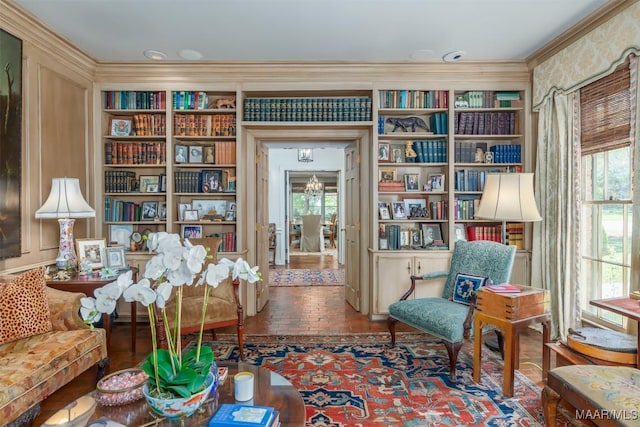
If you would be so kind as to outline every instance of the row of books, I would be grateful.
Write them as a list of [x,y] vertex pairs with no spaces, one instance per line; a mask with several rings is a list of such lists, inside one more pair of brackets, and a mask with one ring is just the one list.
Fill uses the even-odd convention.
[[206,92],[198,91],[173,91],[171,103],[173,110],[201,110],[210,108],[209,101],[209,97]]
[[236,232],[232,231],[227,232],[219,233],[213,233],[209,234],[209,237],[217,237],[221,239],[221,241],[218,248],[218,252],[235,252],[237,249],[237,239]]
[[331,121],[371,121],[371,97],[321,97],[307,98],[302,98],[245,98],[244,103],[244,121],[251,121],[322,122]]
[[190,114],[178,113],[174,115],[174,136],[207,136],[230,137],[236,135],[236,118],[235,114]]
[[493,163],[521,163],[521,144],[497,144],[489,147],[489,151],[493,153]]
[[412,146],[417,155],[416,161],[419,163],[445,163],[447,160],[447,141],[443,139],[435,139],[433,140],[419,140],[413,141]]
[[166,146],[164,142],[119,142],[106,141],[104,145],[105,157],[105,164],[122,165],[164,165],[166,162]]
[[[462,99],[467,103],[463,107],[474,108],[484,108],[507,107],[515,106],[510,103],[521,100],[519,92],[506,92],[484,91],[467,91],[462,95]],[[502,104],[502,102],[506,102],[509,104]],[[457,104],[456,107],[460,107]]]
[[484,163],[484,154],[487,150],[488,145],[487,142],[475,141],[461,141],[463,142],[456,141],[454,146],[455,150],[455,162],[460,163]]
[[506,244],[510,246],[515,246],[518,250],[524,249],[524,223],[506,223]]
[[202,170],[182,170],[174,172],[174,188],[176,193],[218,193],[222,192],[231,193],[235,193],[236,189],[236,181],[235,176],[231,176],[229,170],[225,169],[204,169]]
[[502,225],[467,225],[466,229],[467,233],[467,241],[484,240],[492,241],[502,243]]
[[448,90],[423,91],[417,90],[379,90],[379,108],[448,108]]
[[405,228],[396,224],[385,224],[380,226],[379,231],[379,250],[401,250],[405,249],[424,250],[448,250],[448,245],[443,241],[440,224],[428,223],[421,223],[418,228]]
[[166,109],[166,95],[164,91],[105,91],[105,109],[131,110],[142,109]]
[[463,112],[459,111],[455,113],[454,119],[455,135],[514,135],[518,132],[517,116],[516,112],[510,111],[488,112],[477,111],[471,112]]
[[119,222],[142,221],[149,221],[157,219],[163,220],[166,219],[166,202],[158,201],[146,201],[141,203],[112,199],[109,197],[104,197],[104,203],[105,221]]
[[465,199],[459,198],[454,199],[454,218],[457,220],[473,220],[475,217],[475,213],[479,206],[480,201],[480,197],[474,197]]
[[124,193],[133,192],[136,179],[136,173],[131,171],[111,170],[107,170],[103,173],[105,178],[104,185],[104,191],[107,193]]
[[208,424],[209,427],[236,427],[240,426],[249,427],[277,427],[280,423],[280,415],[278,411],[272,407],[252,405],[248,405],[236,403],[225,403],[220,404],[216,412],[210,420]]
[[454,174],[454,191],[476,191],[480,192],[484,190],[484,187],[487,173],[495,173],[491,170],[462,169],[460,170],[456,170]]
[[136,136],[166,136],[166,114],[149,114],[145,113],[143,114],[133,114],[133,134]]

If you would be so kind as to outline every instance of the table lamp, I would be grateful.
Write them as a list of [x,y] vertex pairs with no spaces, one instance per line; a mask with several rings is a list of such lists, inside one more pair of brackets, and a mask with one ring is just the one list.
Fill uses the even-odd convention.
[[486,181],[478,210],[475,215],[475,219],[486,219],[502,221],[501,239],[503,244],[506,244],[506,222],[534,222],[542,220],[536,205],[533,190],[533,173],[491,173],[486,175]]
[[65,178],[52,178],[52,184],[51,191],[47,199],[40,209],[35,212],[35,217],[39,219],[58,219],[60,227],[60,234],[59,251],[56,260],[56,265],[58,269],[67,270],[77,267],[77,258],[74,246],[73,229],[75,218],[92,218],[96,216],[95,210],[91,208],[84,198],[80,189],[79,179],[63,177]]

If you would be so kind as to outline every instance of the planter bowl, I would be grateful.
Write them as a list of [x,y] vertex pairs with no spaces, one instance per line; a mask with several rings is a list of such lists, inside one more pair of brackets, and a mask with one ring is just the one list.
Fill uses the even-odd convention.
[[168,398],[170,399],[157,398],[149,395],[148,383],[144,383],[143,392],[147,402],[154,412],[169,419],[177,419],[190,416],[206,401],[210,393],[216,384],[214,375],[210,373],[207,377],[205,383],[206,386],[204,390],[187,398]]

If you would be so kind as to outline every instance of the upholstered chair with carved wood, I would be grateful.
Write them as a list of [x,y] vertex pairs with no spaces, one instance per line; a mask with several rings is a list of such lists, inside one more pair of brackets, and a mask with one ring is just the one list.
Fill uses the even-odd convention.
[[[471,336],[475,306],[475,288],[468,286],[469,283],[486,284],[489,280],[493,283],[505,283],[509,281],[517,248],[488,241],[458,241],[455,245],[449,271],[441,271],[428,273],[422,276],[411,276],[411,286],[399,301],[390,305],[388,323],[392,345],[395,345],[395,325],[399,321],[441,339],[447,350],[449,358],[449,375],[451,381],[455,381],[455,374],[457,357],[464,340]],[[410,299],[420,282],[446,277],[444,288],[441,297],[421,298]]]
[[[238,344],[241,358],[244,359],[243,346],[243,322],[244,318],[243,309],[239,297],[239,281],[228,278],[210,291],[204,325],[204,331],[211,331],[213,340],[216,340],[215,329],[230,326],[236,326]],[[184,335],[198,332],[200,327],[204,290],[202,286],[183,286],[182,315],[180,333]],[[208,264],[217,262],[217,253],[221,238],[190,238],[190,242],[195,245],[202,245],[208,249],[208,257],[205,262],[204,270]],[[160,345],[164,347],[167,345],[165,327],[162,316],[157,313],[156,320]],[[173,331],[173,321],[175,317],[176,299],[173,294],[166,305],[167,318]]]

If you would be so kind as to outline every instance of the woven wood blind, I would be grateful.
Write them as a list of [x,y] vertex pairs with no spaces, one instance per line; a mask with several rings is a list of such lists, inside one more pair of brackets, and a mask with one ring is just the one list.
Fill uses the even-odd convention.
[[629,60],[620,65],[613,73],[598,80],[580,89],[581,117],[581,147],[583,155],[606,151],[630,145],[630,79]]

